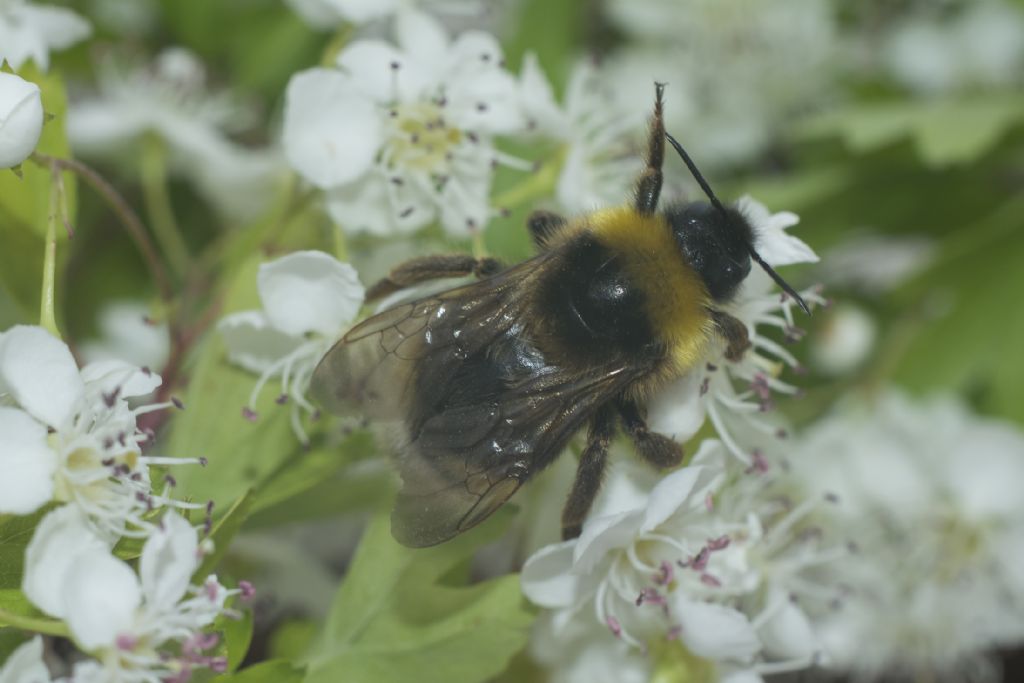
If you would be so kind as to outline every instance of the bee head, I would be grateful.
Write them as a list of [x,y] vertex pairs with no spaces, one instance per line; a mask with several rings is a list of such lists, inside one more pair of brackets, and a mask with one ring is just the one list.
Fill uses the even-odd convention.
[[751,271],[750,245],[753,241],[752,229],[746,218],[737,210],[728,208],[723,212],[710,203],[701,201],[680,205],[671,205],[665,209],[665,216],[671,228],[676,242],[688,262],[699,274],[713,299],[717,302],[725,302],[733,297],[740,284]]
[[697,202],[683,206],[675,210],[671,207],[665,212],[680,248],[703,279],[713,299],[720,302],[730,299],[751,268],[752,259],[809,315],[810,310],[803,298],[759,255],[754,246],[754,232],[749,222],[737,209],[725,207],[718,199],[681,144],[672,135],[665,133],[666,138],[682,159],[708,198],[711,203]]

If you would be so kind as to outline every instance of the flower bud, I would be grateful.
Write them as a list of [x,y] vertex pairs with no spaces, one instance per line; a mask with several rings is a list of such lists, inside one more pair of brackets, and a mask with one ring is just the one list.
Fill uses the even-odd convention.
[[40,138],[43,122],[43,110],[40,91],[38,86],[21,78],[15,74],[0,72],[0,169],[17,166],[33,152]]

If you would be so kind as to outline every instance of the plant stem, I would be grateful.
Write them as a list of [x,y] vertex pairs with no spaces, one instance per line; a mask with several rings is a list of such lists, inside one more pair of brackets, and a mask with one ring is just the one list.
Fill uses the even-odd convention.
[[161,140],[153,136],[146,136],[142,142],[141,157],[141,170],[144,199],[153,230],[157,240],[173,272],[179,279],[184,277],[189,265],[189,254],[174,215],[168,191],[167,164],[166,150]]
[[38,617],[32,617],[16,614],[0,609],[0,625],[8,625],[29,631],[55,636],[68,637],[70,634],[66,625],[62,622],[46,618]]
[[147,231],[141,220],[121,194],[96,171],[82,162],[72,159],[59,158],[36,152],[32,158],[36,163],[46,166],[54,166],[74,173],[93,188],[106,202],[118,218],[144,259],[162,300],[167,303],[172,299],[174,294],[170,279],[161,261],[157,250],[150,239]]
[[[56,241],[57,226],[60,203],[58,195],[59,188],[55,181],[51,180],[47,221],[40,308],[40,325],[56,337],[61,337],[55,318]],[[54,175],[58,175],[59,171],[54,167]]]

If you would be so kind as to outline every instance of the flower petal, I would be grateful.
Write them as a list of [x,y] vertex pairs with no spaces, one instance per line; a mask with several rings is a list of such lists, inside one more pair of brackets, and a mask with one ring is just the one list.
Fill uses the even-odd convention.
[[277,329],[297,337],[313,330],[331,338],[338,336],[359,311],[365,292],[353,267],[319,251],[299,251],[260,266],[257,281],[258,291],[269,321]]
[[573,564],[573,552],[576,545],[576,540],[570,540],[544,547],[532,555],[523,566],[520,576],[523,594],[535,604],[549,608],[568,607],[575,604],[579,590],[580,578],[572,572]]
[[42,328],[34,326],[15,326],[0,335],[0,391],[6,391],[29,413],[51,427],[60,428],[72,418],[77,403],[84,393],[84,385],[77,366],[67,346]]
[[33,512],[52,498],[54,485],[53,477],[58,465],[58,455],[47,443],[47,429],[21,410],[0,406],[0,471],[4,472],[0,478],[0,513],[27,514]]
[[198,539],[196,531],[186,520],[176,513],[168,512],[163,518],[160,526],[146,542],[141,555],[139,570],[143,592],[148,606],[162,610],[170,608],[184,596],[192,575],[198,567]]
[[284,119],[283,142],[286,156],[290,164],[309,181],[323,189],[349,182],[364,174],[370,167],[381,144],[382,134],[380,118],[375,105],[358,90],[350,78],[334,70],[316,68],[301,72],[292,77],[287,87]]
[[397,13],[395,20],[395,32],[397,42],[413,61],[421,65],[429,73],[441,73],[448,48],[449,38],[440,22],[428,14],[411,8]]
[[62,589],[62,594],[67,612],[65,618],[76,641],[86,650],[114,646],[119,635],[130,635],[134,624],[136,611],[142,602],[142,595],[136,575],[127,564],[105,551],[94,551],[77,556],[73,571],[69,572]]
[[[0,170],[19,165],[33,152],[40,138],[44,118],[40,89],[36,84],[25,80],[15,74],[0,72]],[[0,62],[4,61],[0,53]]]
[[588,573],[607,554],[614,549],[623,548],[634,541],[641,522],[641,514],[637,511],[629,511],[617,514],[591,518],[586,521],[574,551],[574,571],[580,574]]
[[151,393],[163,383],[160,376],[153,372],[141,369],[129,363],[114,359],[97,361],[85,366],[80,373],[90,392],[101,392],[110,396],[115,392],[118,397],[130,397],[145,396]]
[[703,378],[703,372],[693,371],[672,382],[657,393],[649,405],[648,425],[652,431],[668,435],[677,441],[684,442],[694,435],[704,423],[706,415],[705,406],[700,395]]
[[[60,50],[67,48],[90,36],[93,31],[89,22],[71,10],[59,7],[44,5],[26,5],[21,9],[27,22],[32,24],[34,28],[44,39],[50,49]],[[40,65],[43,69],[47,65]]]
[[301,345],[302,338],[286,334],[274,328],[265,314],[261,311],[244,311],[227,315],[219,321],[217,328],[227,346],[229,359],[234,363],[254,373],[263,373],[275,362],[290,353]]
[[761,649],[761,644],[747,616],[738,610],[721,605],[690,600],[679,591],[674,591],[675,603],[673,612],[682,628],[681,637],[686,646],[696,655],[714,660],[725,660],[745,662],[751,660]]
[[783,603],[773,614],[771,618],[760,627],[759,634],[767,653],[778,659],[810,659],[817,650],[817,639],[809,619],[799,607],[793,603],[785,593],[777,587],[770,591],[767,600],[769,604],[777,600]]
[[817,262],[819,258],[809,246],[801,240],[786,233],[786,229],[799,223],[799,217],[790,212],[782,212],[771,214],[765,206],[747,194],[738,200],[737,208],[749,221],[754,229],[757,250],[764,260],[775,267],[799,263]]
[[22,589],[31,602],[47,614],[62,619],[66,617],[66,609],[62,593],[69,574],[78,570],[77,564],[80,556],[96,552],[107,552],[108,546],[93,531],[77,506],[65,505],[47,514],[39,524],[26,550]]
[[397,102],[413,101],[425,94],[434,77],[421,63],[409,57],[388,43],[376,40],[361,40],[355,42],[340,53],[337,60],[338,67],[349,75],[354,85],[375,102],[391,105]]
[[679,510],[683,506],[693,502],[690,498],[693,493],[699,490],[698,485],[705,477],[707,473],[706,468],[698,466],[688,466],[673,472],[662,479],[652,490],[639,531],[643,533],[654,529],[663,523]]
[[399,187],[388,188],[388,180],[380,173],[372,172],[354,182],[330,190],[325,196],[328,211],[332,219],[344,228],[346,232],[354,234],[363,233],[382,236],[411,233],[433,221],[436,216],[436,209],[419,189],[405,182]]
[[0,683],[51,683],[49,672],[43,660],[43,647],[42,638],[37,635],[14,650],[0,668]]

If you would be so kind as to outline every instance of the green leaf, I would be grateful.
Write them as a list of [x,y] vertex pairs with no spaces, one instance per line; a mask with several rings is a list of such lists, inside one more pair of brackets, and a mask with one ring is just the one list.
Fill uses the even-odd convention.
[[214,621],[213,630],[223,634],[223,640],[218,644],[217,655],[227,657],[229,672],[236,670],[245,658],[252,640],[254,627],[253,615],[251,610],[242,610],[240,618],[231,618],[222,614]]
[[573,2],[552,2],[548,0],[526,0],[517,13],[515,31],[505,50],[507,60],[512,70],[516,71],[520,68],[524,55],[528,52],[534,52],[555,87],[556,92],[560,92],[567,81],[571,60],[576,58],[587,19],[586,15],[587,9],[583,3]]
[[24,516],[0,515],[0,589],[19,589],[22,581],[25,551],[40,520],[53,506],[48,506],[32,514]]
[[503,671],[514,654],[524,646],[533,615],[521,595],[517,576],[511,575],[474,585],[466,585],[461,571],[476,547],[499,534],[510,515],[503,512],[472,531],[434,548],[415,550],[399,546],[391,537],[388,515],[378,514],[368,528],[348,574],[337,594],[305,681],[314,682],[344,680],[348,683],[406,681],[457,683],[483,681]]
[[972,399],[977,407],[986,412],[1017,420],[1024,420],[1024,358],[1019,351],[1024,345],[1024,311],[1008,303],[1008,293],[1024,291],[1024,272],[1019,265],[1024,257],[1024,238],[1021,234],[1021,216],[1024,211],[1024,200],[1017,198],[1007,202],[985,218],[963,228],[945,241],[937,265],[905,288],[901,298],[916,301],[916,305],[906,307],[900,329],[905,336],[911,330],[897,361],[896,379],[918,391],[958,391]]
[[282,622],[274,632],[270,640],[269,651],[270,656],[274,658],[297,659],[304,655],[308,649],[309,643],[313,641],[317,633],[318,626],[314,621],[305,619],[293,619]]
[[247,668],[237,673],[219,676],[213,679],[211,683],[299,683],[303,680],[304,670],[289,661],[279,660],[269,660]]
[[858,104],[825,114],[809,122],[803,131],[810,137],[838,135],[853,151],[860,153],[872,151],[910,137],[921,158],[928,166],[937,167],[971,162],[990,150],[1010,128],[1024,119],[1024,95],[993,94],[962,99],[935,101],[905,101],[876,104]]
[[[253,529],[337,516],[376,509],[382,500],[388,500],[393,490],[393,474],[390,468],[386,467],[360,469],[344,468],[301,493],[259,509],[252,514],[248,528]],[[274,489],[275,485],[272,481],[264,488],[272,501],[277,499]]]

